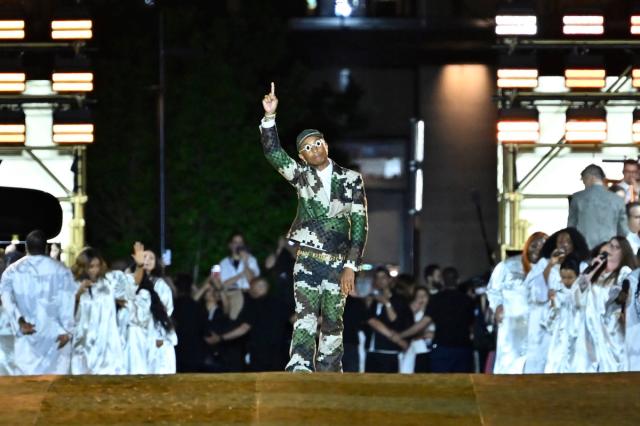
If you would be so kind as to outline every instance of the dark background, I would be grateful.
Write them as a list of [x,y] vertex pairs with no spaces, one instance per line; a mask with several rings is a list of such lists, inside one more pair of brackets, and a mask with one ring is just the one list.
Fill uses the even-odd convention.
[[[96,77],[95,103],[96,141],[89,149],[88,166],[87,242],[103,250],[110,260],[126,257],[134,240],[141,240],[156,250],[159,244],[157,108],[158,58],[158,12],[162,8],[165,19],[164,39],[166,48],[167,246],[174,252],[173,272],[200,270],[201,274],[226,254],[226,239],[234,229],[246,233],[248,244],[261,260],[274,247],[278,236],[286,231],[295,213],[295,193],[264,160],[259,144],[258,122],[262,115],[260,100],[275,80],[279,99],[278,126],[284,145],[292,153],[293,141],[299,130],[313,126],[325,132],[332,158],[346,166],[357,162],[350,147],[392,143],[409,146],[411,118],[424,118],[426,126],[424,209],[417,222],[420,233],[416,246],[420,267],[432,262],[459,267],[463,277],[485,272],[490,267],[470,191],[478,193],[491,248],[497,249],[497,211],[494,82],[496,55],[492,22],[498,0],[363,2],[362,17],[340,18],[317,16],[331,14],[322,0],[311,16],[304,0],[157,1],[151,6],[143,0],[95,0],[78,2],[88,8],[95,21],[90,53]],[[398,263],[407,271],[411,266],[407,208],[409,197],[405,181],[399,186],[367,185],[371,231],[366,258],[371,263]],[[573,6],[595,6],[612,16],[627,16],[630,1],[537,1],[540,22],[556,22],[561,11]],[[23,7],[29,19],[40,20],[45,27],[51,14],[65,1],[2,1],[2,8]],[[339,78],[347,72],[348,84]]]

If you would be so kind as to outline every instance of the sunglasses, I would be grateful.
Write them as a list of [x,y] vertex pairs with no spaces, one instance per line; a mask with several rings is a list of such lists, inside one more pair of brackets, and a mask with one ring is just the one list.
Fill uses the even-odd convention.
[[304,151],[309,152],[315,147],[315,148],[319,148],[325,142],[324,139],[317,139],[316,141],[309,144],[306,144],[300,151],[300,152]]

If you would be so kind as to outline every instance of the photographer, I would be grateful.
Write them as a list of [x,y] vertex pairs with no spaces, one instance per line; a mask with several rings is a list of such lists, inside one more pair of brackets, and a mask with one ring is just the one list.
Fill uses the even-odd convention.
[[227,293],[229,301],[229,317],[234,321],[242,309],[243,303],[242,291],[247,291],[250,287],[249,282],[255,277],[260,275],[260,270],[256,258],[250,254],[246,247],[244,237],[241,233],[236,232],[231,235],[228,241],[228,247],[231,254],[224,258],[220,263],[220,278],[224,289]]

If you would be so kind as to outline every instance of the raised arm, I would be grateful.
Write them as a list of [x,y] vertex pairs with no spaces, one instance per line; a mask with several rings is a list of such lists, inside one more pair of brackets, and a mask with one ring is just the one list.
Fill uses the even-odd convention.
[[302,167],[292,158],[291,158],[281,146],[275,124],[276,111],[278,103],[278,100],[275,94],[275,86],[273,82],[271,84],[271,92],[263,97],[262,103],[265,113],[260,125],[261,137],[261,141],[266,159],[291,185],[297,186]]

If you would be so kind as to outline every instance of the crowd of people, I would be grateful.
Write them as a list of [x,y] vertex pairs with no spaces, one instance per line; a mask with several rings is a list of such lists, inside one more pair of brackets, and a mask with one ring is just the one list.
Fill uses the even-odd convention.
[[[347,299],[344,314],[342,365],[345,372],[492,372],[498,374],[640,371],[640,290],[637,257],[640,246],[640,204],[638,200],[638,163],[630,161],[624,163],[624,180],[609,189],[602,169],[591,164],[581,174],[586,189],[571,196],[567,227],[548,236],[540,231],[530,236],[522,252],[499,263],[490,274],[461,282],[456,268],[429,264],[419,278],[381,266],[359,273],[356,289]],[[43,234],[36,230],[26,238],[26,256],[9,245],[0,262],[0,374],[170,374],[176,372],[206,372],[283,371],[288,361],[295,311],[293,272],[297,248],[282,236],[273,252],[261,263],[251,253],[242,233],[234,233],[228,240],[229,255],[214,264],[204,282],[195,283],[191,275],[180,273],[168,278],[157,255],[136,242],[129,262],[113,262],[111,268],[96,249],[85,248],[69,269],[59,262],[59,247],[47,245]]]

